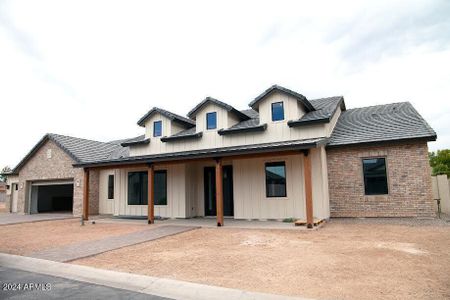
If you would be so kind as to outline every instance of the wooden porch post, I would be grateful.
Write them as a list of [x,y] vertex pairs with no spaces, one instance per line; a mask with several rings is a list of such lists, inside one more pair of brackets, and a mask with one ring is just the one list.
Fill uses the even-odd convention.
[[149,165],[148,170],[148,224],[153,224],[154,222],[154,167],[153,165]]
[[224,224],[223,209],[223,188],[222,167],[222,160],[220,159],[216,159],[215,171],[216,191],[216,198],[217,220],[217,226],[223,226]]
[[305,185],[306,207],[306,220],[307,228],[313,228],[313,215],[312,182],[311,159],[311,155],[310,150],[306,150],[304,153],[303,157],[304,163],[304,175]]
[[84,174],[83,193],[83,218],[84,220],[88,220],[89,212],[89,170],[90,169],[86,168],[84,170]]

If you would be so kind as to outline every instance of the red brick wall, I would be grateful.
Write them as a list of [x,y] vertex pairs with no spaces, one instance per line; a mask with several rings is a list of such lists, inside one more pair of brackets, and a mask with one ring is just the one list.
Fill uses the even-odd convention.
[[[431,172],[428,160],[428,149],[426,141],[376,146],[352,146],[327,149],[327,155],[330,201],[330,209],[331,217],[435,217],[431,186]],[[364,191],[364,186],[362,166],[362,159],[372,157],[386,157],[389,195],[365,196]]]

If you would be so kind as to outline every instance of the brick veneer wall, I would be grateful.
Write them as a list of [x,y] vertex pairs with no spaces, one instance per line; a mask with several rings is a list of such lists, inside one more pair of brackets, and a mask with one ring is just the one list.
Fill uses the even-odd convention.
[[[435,217],[432,197],[431,174],[428,158],[428,148],[426,142],[412,142],[410,143],[401,143],[378,146],[352,146],[327,149],[328,170],[331,217]],[[364,191],[364,184],[362,166],[362,158],[381,157],[386,157],[389,195],[365,196]]]
[[[73,212],[74,216],[81,216],[82,212],[83,186],[83,182],[84,174],[83,169],[73,167],[74,160],[52,141],[48,140],[19,171],[18,210],[19,213],[28,213],[28,194],[31,187],[31,182],[39,180],[74,180],[73,205]],[[98,176],[98,172],[91,172],[90,177],[90,214],[98,214],[99,208]],[[51,148],[51,158],[47,158],[47,151]]]

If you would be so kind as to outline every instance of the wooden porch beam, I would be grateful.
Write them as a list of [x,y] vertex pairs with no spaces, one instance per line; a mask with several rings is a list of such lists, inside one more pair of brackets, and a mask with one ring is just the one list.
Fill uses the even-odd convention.
[[149,165],[148,168],[148,224],[153,224],[154,222],[154,165]]
[[83,181],[84,179],[83,186],[83,218],[84,220],[88,220],[89,212],[89,170],[90,169],[86,168],[84,170],[84,176]]
[[307,228],[313,228],[313,212],[312,179],[311,159],[311,155],[310,151],[305,151],[303,156],[304,166],[304,176],[305,186],[306,208],[306,220]]
[[222,165],[222,160],[220,159],[216,159],[215,171],[216,191],[216,198],[217,220],[217,226],[220,226],[219,227],[224,225],[223,206],[223,186]]

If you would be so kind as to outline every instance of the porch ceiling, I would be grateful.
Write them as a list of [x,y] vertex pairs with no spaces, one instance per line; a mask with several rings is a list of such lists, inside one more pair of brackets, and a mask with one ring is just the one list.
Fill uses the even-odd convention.
[[105,160],[74,164],[74,167],[90,168],[123,166],[141,164],[146,164],[192,160],[197,160],[211,158],[215,158],[239,156],[287,151],[295,151],[313,148],[326,144],[327,138],[321,137],[319,138],[306,139],[298,140],[257,144],[246,145],[218,148],[206,149],[178,152],[129,157],[120,159]]

